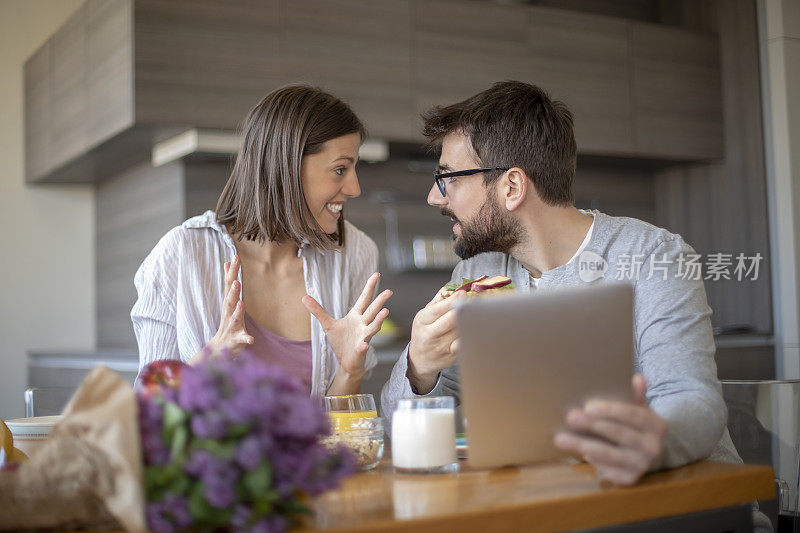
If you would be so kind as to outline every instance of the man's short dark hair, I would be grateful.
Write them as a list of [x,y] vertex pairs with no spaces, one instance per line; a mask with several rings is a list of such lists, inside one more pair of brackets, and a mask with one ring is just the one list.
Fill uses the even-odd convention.
[[[552,100],[544,90],[534,85],[516,81],[505,81],[493,84],[490,88],[463,101],[449,106],[437,106],[423,114],[424,125],[423,132],[433,146],[439,146],[446,135],[452,132],[460,132],[469,136],[473,148],[483,167],[517,167],[524,170],[533,183],[541,199],[549,205],[570,206],[575,202],[572,188],[576,167],[576,146],[573,130],[573,116],[564,103]],[[484,174],[484,184],[491,184],[502,174],[498,170]]]

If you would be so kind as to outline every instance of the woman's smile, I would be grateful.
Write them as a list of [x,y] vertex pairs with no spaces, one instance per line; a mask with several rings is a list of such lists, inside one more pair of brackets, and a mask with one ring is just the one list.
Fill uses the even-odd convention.
[[333,218],[337,219],[341,216],[341,212],[343,208],[344,202],[330,202],[325,205],[325,208],[328,212]]

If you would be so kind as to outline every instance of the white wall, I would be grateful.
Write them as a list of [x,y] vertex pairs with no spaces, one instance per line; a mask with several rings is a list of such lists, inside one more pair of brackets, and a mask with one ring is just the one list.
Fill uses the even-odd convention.
[[765,132],[770,218],[776,352],[776,371],[778,379],[800,378],[800,214],[800,0],[760,0],[759,4]]
[[94,193],[90,185],[24,186],[23,63],[81,4],[83,0],[0,0],[0,258],[0,409],[0,417],[6,419],[24,415],[23,394],[27,379],[26,354],[29,350],[89,349],[94,347],[95,338],[94,239]]

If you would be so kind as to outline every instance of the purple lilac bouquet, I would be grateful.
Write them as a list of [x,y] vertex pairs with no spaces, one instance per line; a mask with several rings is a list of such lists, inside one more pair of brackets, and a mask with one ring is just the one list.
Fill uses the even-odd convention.
[[314,495],[336,486],[343,477],[356,471],[355,458],[344,447],[332,449],[320,444],[320,438],[330,434],[329,422],[323,408],[305,393],[298,383],[279,368],[265,364],[247,352],[234,359],[224,357],[208,358],[197,366],[184,368],[180,380],[172,387],[138,389],[140,428],[144,456],[148,527],[155,532],[227,529],[235,531],[281,532],[296,524],[300,514],[310,512],[303,502],[304,494]]

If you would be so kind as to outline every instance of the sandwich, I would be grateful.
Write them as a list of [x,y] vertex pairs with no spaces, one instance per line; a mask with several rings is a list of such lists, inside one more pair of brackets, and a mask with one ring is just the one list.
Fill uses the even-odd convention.
[[468,296],[481,296],[487,294],[501,294],[514,290],[514,285],[511,279],[505,276],[497,276],[489,277],[484,275],[474,279],[462,278],[461,283],[454,283],[446,285],[442,290],[442,296],[446,298],[458,292],[466,292]]

